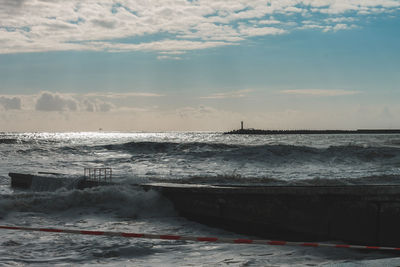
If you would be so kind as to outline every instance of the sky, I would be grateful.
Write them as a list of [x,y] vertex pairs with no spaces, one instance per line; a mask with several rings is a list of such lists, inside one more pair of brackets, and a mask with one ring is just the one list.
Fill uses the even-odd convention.
[[337,129],[400,128],[400,0],[153,0],[68,0],[0,0],[0,131],[132,131],[224,131],[239,128],[242,120],[247,128],[275,129]]

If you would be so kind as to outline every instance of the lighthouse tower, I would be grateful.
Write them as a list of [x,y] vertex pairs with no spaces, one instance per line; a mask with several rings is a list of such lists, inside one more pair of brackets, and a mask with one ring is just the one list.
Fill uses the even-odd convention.
[[243,121],[241,121],[241,130],[245,129],[243,127]]

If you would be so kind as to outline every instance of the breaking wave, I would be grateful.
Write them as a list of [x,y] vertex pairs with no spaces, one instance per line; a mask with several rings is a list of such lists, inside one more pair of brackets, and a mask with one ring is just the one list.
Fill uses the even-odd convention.
[[208,151],[219,151],[233,149],[239,146],[225,144],[205,143],[198,142],[188,143],[159,142],[129,142],[123,144],[105,145],[104,148],[111,150],[123,150],[128,152],[137,153],[179,153],[192,152],[196,153]]
[[113,186],[102,186],[81,190],[69,190],[63,189],[53,192],[39,192],[29,191],[16,194],[0,196],[0,217],[4,217],[11,212],[37,212],[49,214],[74,210],[88,209],[95,212],[108,213],[113,213],[121,217],[130,217],[128,218],[162,216],[174,214],[173,208],[171,204],[159,194],[153,190],[145,191],[139,187],[122,185],[117,185]]
[[180,155],[187,157],[217,157],[229,160],[234,160],[271,161],[286,161],[290,160],[297,161],[336,161],[340,162],[345,161],[359,161],[366,162],[383,160],[400,159],[400,147],[382,147],[346,145],[342,146],[331,146],[327,148],[318,148],[305,146],[283,145],[261,145],[255,146],[233,145],[214,143],[183,143],[161,142],[130,142],[125,144],[107,145],[102,147],[108,150],[115,151],[115,150],[127,152],[133,155],[154,154]]

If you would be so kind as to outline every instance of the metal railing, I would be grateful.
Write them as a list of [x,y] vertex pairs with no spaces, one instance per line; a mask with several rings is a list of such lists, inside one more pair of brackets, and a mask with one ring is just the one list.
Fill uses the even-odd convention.
[[105,168],[84,168],[84,176],[86,180],[94,181],[99,182],[111,182],[112,180],[112,168],[108,167],[103,167]]

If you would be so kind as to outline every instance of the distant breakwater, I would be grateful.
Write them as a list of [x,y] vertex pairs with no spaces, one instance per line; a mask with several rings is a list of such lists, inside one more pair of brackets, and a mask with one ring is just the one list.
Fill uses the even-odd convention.
[[272,130],[250,129],[237,129],[239,130],[234,130],[223,133],[226,134],[234,134],[269,135],[276,135],[280,134],[284,135],[293,134],[400,134],[400,129],[368,129],[346,130]]

